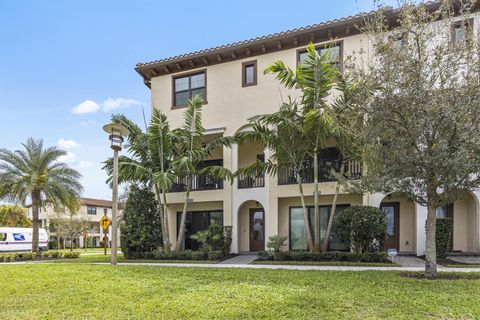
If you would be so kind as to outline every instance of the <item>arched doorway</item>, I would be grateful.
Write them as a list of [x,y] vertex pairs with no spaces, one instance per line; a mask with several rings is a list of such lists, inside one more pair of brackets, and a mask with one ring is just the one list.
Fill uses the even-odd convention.
[[239,252],[256,252],[265,250],[265,211],[263,206],[258,201],[250,200],[245,202],[239,207],[238,214],[238,236]]

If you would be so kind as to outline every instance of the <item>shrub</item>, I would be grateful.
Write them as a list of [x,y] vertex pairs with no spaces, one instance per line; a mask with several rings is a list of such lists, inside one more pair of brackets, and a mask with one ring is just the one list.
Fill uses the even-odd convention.
[[206,258],[206,254],[204,252],[200,251],[193,251],[191,255],[192,260],[204,260]]
[[375,207],[365,206],[351,206],[340,213],[336,221],[336,230],[339,237],[352,248],[353,252],[360,253],[376,251],[383,249],[383,243],[386,236],[386,224],[385,215],[382,211]]
[[446,258],[447,254],[451,251],[451,242],[453,227],[452,220],[449,218],[437,218],[436,223],[436,253],[438,258]]
[[64,252],[63,254],[63,258],[69,259],[73,259],[78,258],[80,257],[80,253],[78,252],[73,251],[69,252]]
[[208,253],[208,260],[213,261],[221,259],[223,256],[223,251],[212,251]]
[[224,226],[223,228],[224,236],[222,244],[222,250],[224,255],[226,256],[230,254],[232,241],[232,233],[233,229],[232,226]]
[[275,253],[279,253],[282,246],[286,246],[286,240],[289,238],[285,236],[274,235],[269,237],[269,240],[267,244],[267,248]]
[[58,251],[50,251],[50,256],[53,258],[60,258],[62,256],[62,252]]
[[125,257],[128,259],[142,258],[145,253],[152,252],[162,245],[162,239],[159,215],[157,211],[157,205],[154,194],[149,188],[131,185],[123,214],[123,220],[121,224],[121,234],[120,238],[122,251]]
[[386,252],[370,252],[362,253],[340,252],[314,253],[301,251],[293,251],[289,252],[277,252],[272,255],[264,251],[260,257],[260,254],[258,260],[293,261],[329,261],[352,262],[367,262],[378,263],[389,262],[388,257]]
[[198,231],[196,234],[191,235],[190,238],[200,243],[200,250],[207,253],[213,250],[221,250],[224,246],[224,229],[219,223],[213,223],[205,230]]
[[270,256],[269,252],[265,251],[259,251],[257,255],[258,256],[257,260],[263,260],[261,261],[270,260],[268,259],[272,256]]

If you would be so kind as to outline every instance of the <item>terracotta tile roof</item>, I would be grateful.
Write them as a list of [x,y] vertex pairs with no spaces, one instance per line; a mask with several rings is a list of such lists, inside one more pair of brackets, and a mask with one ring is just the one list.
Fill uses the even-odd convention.
[[92,206],[101,207],[112,208],[112,202],[111,200],[107,200],[88,198],[80,198],[82,205]]

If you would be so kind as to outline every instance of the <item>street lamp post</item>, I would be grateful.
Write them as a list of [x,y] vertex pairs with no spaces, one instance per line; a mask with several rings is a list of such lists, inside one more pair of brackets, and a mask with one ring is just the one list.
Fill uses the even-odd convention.
[[129,134],[129,130],[122,126],[117,124],[112,123],[106,125],[102,128],[109,134],[109,138],[111,142],[111,148],[114,152],[113,170],[112,203],[112,223],[111,258],[111,264],[116,266],[117,262],[117,254],[118,232],[118,222],[117,218],[118,202],[118,154],[122,149],[122,144],[124,140],[124,137]]

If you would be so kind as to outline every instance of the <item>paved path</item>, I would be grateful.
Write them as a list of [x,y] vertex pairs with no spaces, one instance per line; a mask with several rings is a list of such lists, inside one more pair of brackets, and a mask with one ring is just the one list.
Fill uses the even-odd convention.
[[425,265],[425,261],[415,256],[398,256],[394,258],[394,263],[398,264],[403,267],[418,267],[423,268]]
[[[272,265],[250,264],[205,264],[197,263],[199,264],[179,263],[137,263],[133,262],[131,263],[117,263],[121,266],[140,266],[163,267],[176,267],[199,268],[213,268],[226,269],[231,268],[254,269],[274,269],[297,270],[331,271],[413,271],[420,272],[424,271],[424,267],[372,267],[368,266],[364,267],[356,266],[310,266],[288,265]],[[438,272],[480,272],[480,268],[449,268],[438,266]],[[109,265],[109,263],[86,263],[93,265]]]
[[230,259],[220,262],[219,264],[231,264],[235,265],[244,264],[248,264],[254,261],[258,258],[258,255],[256,254],[244,254],[242,255],[238,255]]

